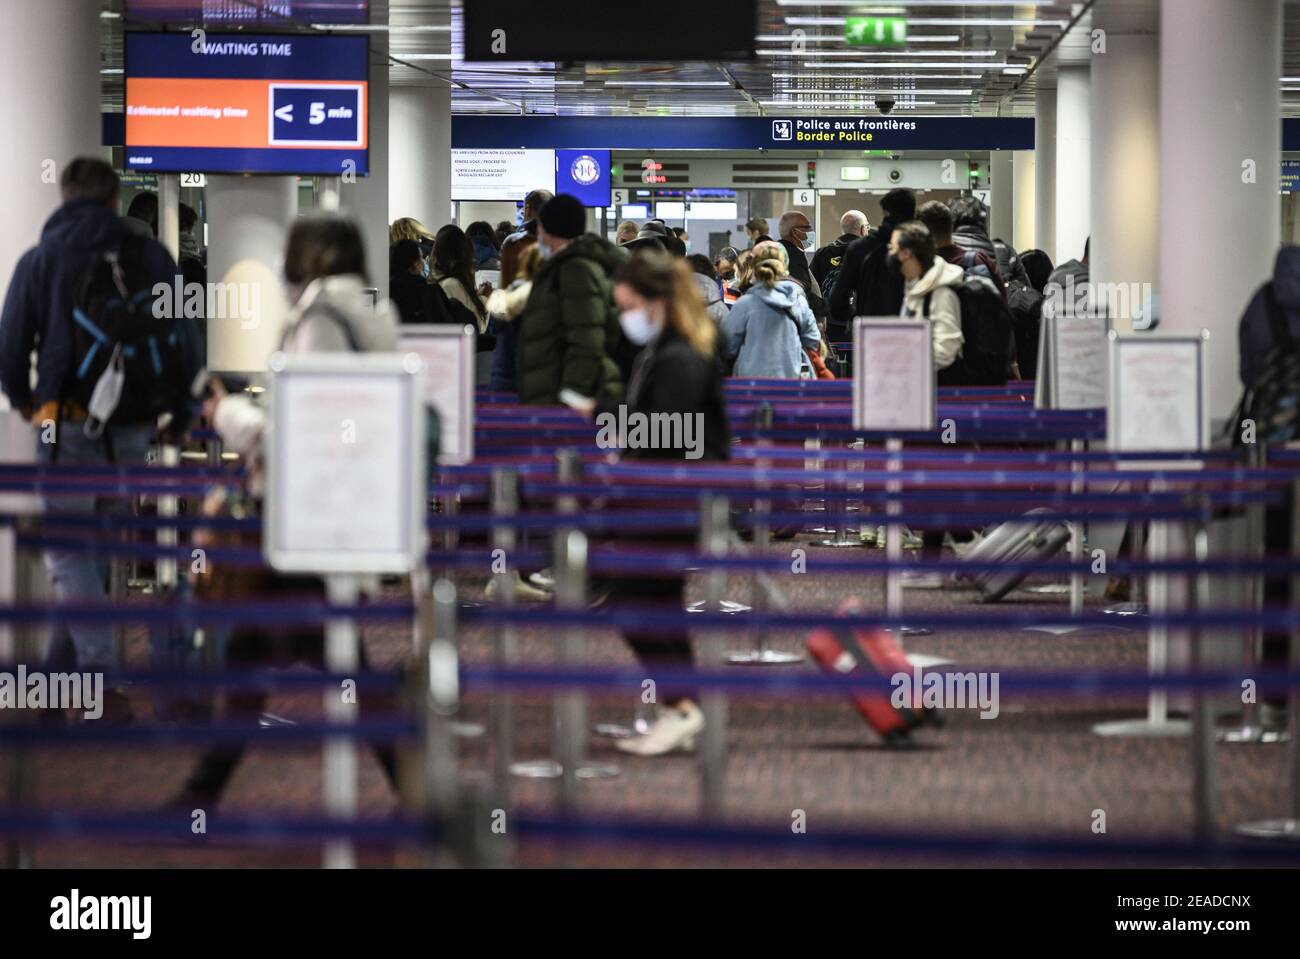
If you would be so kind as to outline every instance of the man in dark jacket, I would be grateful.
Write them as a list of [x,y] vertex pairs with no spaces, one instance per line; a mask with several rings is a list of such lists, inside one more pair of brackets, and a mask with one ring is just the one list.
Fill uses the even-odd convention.
[[[156,425],[152,421],[124,422],[114,417],[97,439],[85,433],[88,411],[69,397],[76,378],[77,349],[74,332],[75,286],[103,254],[121,250],[129,235],[151,292],[159,285],[171,291],[177,282],[178,268],[164,248],[152,238],[138,236],[115,214],[119,180],[110,166],[99,159],[82,159],[67,164],[61,178],[62,204],[44,225],[39,244],[18,260],[0,316],[0,385],[13,408],[29,418],[36,429],[37,460],[82,466],[109,463],[142,465]],[[57,598],[66,603],[105,600],[106,562],[83,551],[52,551],[45,555]],[[170,391],[173,431],[184,431],[189,419],[189,385],[198,371],[194,325],[182,313],[173,319],[185,369],[165,371],[167,384],[185,384]],[[117,665],[113,632],[106,623],[73,625],[69,627],[79,669],[112,669]],[[97,503],[94,496],[57,496],[41,499],[44,512],[84,514],[109,511],[109,503]],[[129,719],[130,706],[121,692],[105,691],[106,717]],[[36,350],[36,383],[31,386],[31,351]],[[52,644],[51,653],[59,657],[64,652]],[[148,301],[140,309],[153,309]]]
[[1257,290],[1247,306],[1239,325],[1239,372],[1243,387],[1248,388],[1254,385],[1263,371],[1266,358],[1276,345],[1270,315],[1270,309],[1274,311],[1277,320],[1284,325],[1295,342],[1300,343],[1300,246],[1287,245],[1280,248],[1276,256],[1272,279]]
[[953,217],[950,209],[942,202],[933,200],[925,203],[917,210],[916,218],[928,228],[935,242],[937,255],[948,262],[956,264],[968,271],[974,268],[981,268],[994,282],[1005,300],[1007,291],[993,254],[984,250],[964,249],[953,242]]
[[542,207],[552,198],[553,194],[549,191],[543,189],[530,192],[525,198],[522,213],[524,222],[520,228],[504,240],[499,251],[502,289],[508,288],[517,275],[519,258],[525,249],[537,241],[537,217]]
[[980,199],[964,196],[956,198],[949,204],[953,220],[952,240],[954,244],[964,250],[975,250],[987,253],[994,258],[1003,284],[1015,282],[1030,286],[1029,277],[1020,263],[1018,254],[1014,248],[1000,239],[990,239],[987,230],[987,211]]
[[842,233],[837,239],[819,249],[811,260],[810,269],[824,295],[828,295],[826,288],[827,277],[832,269],[838,270],[842,265],[843,257],[850,244],[866,235],[868,228],[868,221],[866,215],[860,211],[850,210],[843,215],[840,222]]
[[832,339],[851,337],[852,321],[855,316],[897,316],[902,306],[904,283],[902,276],[888,271],[886,262],[888,246],[894,230],[901,224],[914,218],[916,208],[915,197],[911,189],[897,188],[888,192],[881,201],[884,217],[878,229],[848,245],[842,268],[831,295],[829,332]]
[[585,232],[586,212],[578,200],[564,193],[550,200],[539,213],[538,243],[542,246],[544,260],[535,277],[527,305],[520,319],[517,386],[520,404],[557,405],[561,390],[570,390],[582,397],[599,401],[618,394],[622,387],[621,370],[612,355],[622,338],[612,299],[612,274],[625,257],[624,252],[601,237]]

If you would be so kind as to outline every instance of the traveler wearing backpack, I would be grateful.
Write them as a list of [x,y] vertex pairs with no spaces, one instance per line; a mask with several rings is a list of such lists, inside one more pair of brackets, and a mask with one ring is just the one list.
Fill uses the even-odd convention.
[[868,221],[866,215],[856,210],[850,210],[843,215],[840,222],[842,232],[839,237],[816,252],[811,262],[810,269],[820,288],[824,298],[829,302],[843,263],[843,258],[849,245],[868,234]]
[[[46,223],[39,243],[17,263],[0,318],[0,385],[14,409],[28,417],[37,430],[37,458],[42,462],[82,465],[142,465],[161,413],[171,415],[169,430],[179,437],[190,420],[190,388],[198,369],[197,339],[192,319],[154,315],[155,286],[173,288],[179,268],[158,241],[129,229],[115,213],[119,182],[113,168],[99,159],[79,158],[65,166],[60,183],[63,202]],[[58,601],[68,603],[106,599],[107,561],[83,551],[51,551],[45,557]],[[79,669],[113,669],[117,661],[111,626],[97,623],[68,626]],[[121,499],[99,502],[91,495],[41,498],[46,514],[106,512],[123,504]],[[105,717],[130,719],[130,704],[120,691],[105,691]],[[33,348],[37,352],[34,388],[30,358]]]
[[829,331],[832,338],[851,336],[853,318],[857,316],[898,316],[903,301],[903,284],[901,275],[893,273],[885,267],[892,232],[901,224],[914,219],[916,205],[914,193],[905,187],[888,191],[881,201],[884,218],[878,229],[851,243],[848,247],[829,302]]
[[930,232],[935,244],[937,255],[947,261],[962,267],[965,272],[976,272],[991,278],[1005,299],[1006,289],[992,253],[976,249],[964,249],[953,242],[953,216],[948,206],[939,201],[929,201],[917,209],[916,219],[925,225]]
[[724,357],[735,360],[734,375],[742,377],[792,379],[812,375],[811,353],[819,351],[821,340],[816,321],[800,286],[789,277],[781,244],[768,241],[754,248],[753,282],[732,308],[723,325],[726,338]]
[[937,256],[933,237],[922,223],[913,220],[893,230],[888,249],[887,267],[891,273],[903,277],[905,293],[900,315],[907,318],[928,318],[931,322],[932,353],[936,371],[945,370],[954,364],[962,348],[962,306],[956,291],[965,278],[962,268]]
[[1029,279],[1014,248],[1001,239],[990,239],[987,229],[987,210],[981,201],[974,197],[965,196],[954,199],[950,204],[953,220],[953,242],[964,250],[973,250],[987,253],[994,257],[999,275],[1004,285],[1016,282],[1029,286]]
[[623,378],[615,355],[626,355],[628,367],[637,350],[624,345],[612,296],[612,275],[627,255],[604,238],[585,232],[586,212],[577,198],[562,193],[541,208],[537,235],[544,259],[534,278],[528,302],[518,321],[518,401],[525,405],[558,405],[562,389],[598,402],[621,393]]

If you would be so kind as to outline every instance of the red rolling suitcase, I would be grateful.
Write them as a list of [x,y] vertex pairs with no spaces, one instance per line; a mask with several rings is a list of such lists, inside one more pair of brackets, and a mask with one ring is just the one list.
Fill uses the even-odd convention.
[[[879,629],[852,629],[845,627],[815,629],[808,637],[807,646],[809,653],[827,673],[850,676],[877,675],[888,679],[899,673],[913,676],[913,669],[893,634]],[[889,692],[871,692],[864,690],[850,693],[855,707],[870,727],[889,745],[903,745],[910,742],[910,730],[933,719],[928,708],[894,707]],[[839,615],[850,615],[862,611],[861,601],[850,599],[839,608]]]

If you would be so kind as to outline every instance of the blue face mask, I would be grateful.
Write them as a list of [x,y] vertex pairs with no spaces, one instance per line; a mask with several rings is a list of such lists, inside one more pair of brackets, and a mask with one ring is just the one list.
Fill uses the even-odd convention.
[[429,278],[431,271],[431,266],[428,258],[423,258],[422,261],[421,276],[425,279]]

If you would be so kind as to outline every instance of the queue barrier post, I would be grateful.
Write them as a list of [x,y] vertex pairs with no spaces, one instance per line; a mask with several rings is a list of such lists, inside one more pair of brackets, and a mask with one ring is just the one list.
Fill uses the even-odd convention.
[[[13,577],[13,605],[25,606],[35,599],[37,553],[16,547],[18,535],[25,532],[31,534],[37,530],[37,518],[33,516],[19,516],[13,530],[0,532],[11,549]],[[10,749],[6,773],[8,805],[15,810],[22,809],[34,786],[34,769],[27,746],[17,745]],[[10,626],[8,649],[0,649],[0,663],[34,663],[36,647],[32,627],[17,622]],[[27,869],[33,866],[32,849],[17,836],[6,839],[0,847],[0,867],[8,869]],[[31,721],[24,711],[9,710],[7,720],[13,722]]]
[[[504,807],[509,804],[511,792],[510,768],[513,751],[513,701],[509,690],[501,690],[493,699],[490,707],[494,754],[493,781],[496,801]],[[498,606],[507,609],[513,605],[514,593],[509,558],[516,545],[516,534],[512,523],[504,522],[493,527],[492,545],[506,561],[494,566],[495,600]],[[518,510],[518,471],[512,468],[496,467],[491,472],[490,508],[494,517],[508,520],[516,515]],[[508,668],[515,655],[515,638],[512,626],[502,623],[494,631],[494,655],[497,667]]]
[[[701,733],[700,767],[702,811],[705,818],[718,819],[724,814],[727,747],[728,704],[727,695],[717,688],[701,693],[701,707],[704,718],[704,727]],[[704,493],[701,497],[700,520],[700,552],[710,557],[722,558],[727,555],[729,514],[727,497]],[[717,608],[725,589],[726,572],[720,568],[711,566],[705,575],[705,594],[710,608]],[[701,659],[705,662],[718,662],[722,657],[725,639],[718,631],[710,630],[705,632]]]
[[[1215,748],[1214,703],[1209,691],[1199,687],[1192,692],[1192,733],[1194,834],[1199,841],[1212,841],[1217,831],[1216,812],[1217,781]],[[1199,621],[1190,631],[1190,663],[1192,674],[1199,676],[1206,672],[1209,642],[1206,629],[1198,619],[1211,606],[1209,574],[1202,567],[1193,578],[1192,588],[1189,592],[1189,607]],[[1192,554],[1198,564],[1204,564],[1209,558],[1208,515],[1192,521],[1188,531]]]
[[[1234,725],[1221,727],[1217,731],[1218,740],[1230,743],[1274,743],[1287,738],[1284,731],[1265,729],[1262,721],[1260,700],[1257,696],[1242,704],[1240,721]],[[1245,510],[1246,536],[1251,559],[1262,559],[1266,557],[1265,542],[1265,505],[1259,502],[1248,505]],[[1242,633],[1242,667],[1248,675],[1261,666],[1263,639],[1263,630],[1256,625]],[[1247,575],[1247,607],[1256,613],[1264,606],[1264,575],[1262,571]],[[1267,451],[1264,443],[1255,443],[1248,447],[1248,469],[1261,470],[1267,466]]]
[[[1289,807],[1285,816],[1275,819],[1247,822],[1236,826],[1236,834],[1256,838],[1300,841],[1300,688],[1293,684],[1288,689],[1288,735],[1287,740]],[[1291,495],[1292,532],[1291,539],[1293,559],[1300,561],[1300,475],[1293,480]],[[1292,672],[1300,672],[1300,624],[1292,630],[1290,639],[1289,660]],[[1293,569],[1290,585],[1291,606],[1300,603],[1300,568]]]
[[[725,663],[736,665],[781,665],[802,662],[803,655],[769,649],[769,633],[766,627],[759,626],[756,637],[756,648],[732,651],[724,656]],[[764,496],[755,500],[753,510],[753,543],[756,553],[766,555],[771,545],[771,527],[769,518],[773,500]],[[751,608],[760,615],[767,610],[767,595],[763,578],[757,570],[752,581]],[[754,412],[754,426],[757,431],[771,430],[773,426],[773,409],[770,403],[764,401]],[[754,467],[760,471],[769,470],[771,461],[759,458]],[[758,485],[766,493],[770,484],[764,478]],[[717,611],[709,602],[698,606]]]
[[[356,741],[349,737],[329,737],[323,744],[323,807],[327,815],[346,820],[355,818],[358,800],[358,763]],[[337,675],[353,674],[359,667],[360,638],[356,623],[345,617],[333,617],[327,621],[325,628],[325,664],[328,671]],[[344,690],[327,688],[323,692],[323,707],[328,720],[347,724],[356,723],[357,709],[355,689],[350,696]],[[327,598],[332,605],[353,605],[358,601],[360,590],[359,577],[335,573],[326,578]],[[323,866],[332,869],[355,869],[355,854],[350,841],[333,839],[325,842],[323,848]]]
[[[568,601],[572,604],[569,608],[583,609],[586,605],[586,583],[588,572],[586,537],[582,537],[580,568],[564,569],[566,562],[578,559],[577,554],[571,555],[565,547],[569,541],[566,534],[578,531],[561,527],[556,529],[553,541],[556,576],[557,603],[560,602],[560,580],[567,575],[571,578],[567,587]],[[585,745],[585,735],[564,728],[565,711],[557,700],[554,723],[556,749],[572,748],[573,744],[560,742],[566,736],[577,739],[577,752],[573,754],[570,772],[575,779],[598,779],[616,777],[620,770],[616,765],[582,762],[582,755]],[[566,775],[565,763],[558,758],[514,762],[509,765],[511,775],[533,779],[564,779]],[[571,448],[562,448],[555,452],[556,477],[559,484],[574,485],[582,481],[582,464],[579,452]],[[576,515],[579,510],[578,498],[570,494],[563,494],[556,497],[556,512],[565,515]],[[561,659],[568,648],[569,636],[567,632],[560,645]],[[562,792],[570,787],[561,782]],[[581,705],[576,714],[581,717]],[[579,643],[582,634],[576,633]]]
[[[458,603],[455,584],[446,577],[437,580],[421,600],[423,606],[431,611],[432,627],[429,643],[419,662],[424,687],[423,708],[425,758],[424,767],[424,792],[428,821],[446,826],[446,842],[452,849],[471,850],[476,825],[465,816],[465,809],[461,808],[453,720],[459,707],[459,660],[456,643]],[[445,854],[435,851],[433,865],[447,865]]]

